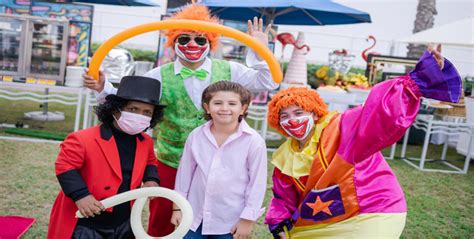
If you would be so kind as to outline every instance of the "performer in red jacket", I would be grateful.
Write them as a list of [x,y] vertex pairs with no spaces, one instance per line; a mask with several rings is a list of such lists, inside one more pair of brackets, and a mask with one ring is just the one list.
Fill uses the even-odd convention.
[[[132,202],[127,202],[105,210],[99,201],[117,194],[141,187],[146,187],[159,185],[159,179],[157,169],[157,161],[153,148],[153,140],[146,134],[142,132],[148,128],[155,126],[162,116],[163,107],[159,105],[161,93],[161,82],[147,77],[127,76],[122,79],[116,95],[108,95],[105,103],[100,105],[96,109],[96,113],[102,125],[71,133],[61,145],[61,150],[55,163],[56,174],[62,189],[57,197],[52,209],[48,233],[48,238],[134,238],[130,225],[130,213]],[[80,219],[76,218],[74,213],[78,210],[86,217]]]

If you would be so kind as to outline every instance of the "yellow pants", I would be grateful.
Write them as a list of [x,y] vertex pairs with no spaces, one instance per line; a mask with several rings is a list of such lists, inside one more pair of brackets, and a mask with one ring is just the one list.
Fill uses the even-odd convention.
[[399,238],[404,228],[406,220],[406,213],[373,213],[369,214],[361,214],[346,220],[332,224],[325,224],[313,226],[295,227],[288,233],[288,239],[303,239],[326,238],[352,238],[356,239],[361,238],[369,238],[386,239]]

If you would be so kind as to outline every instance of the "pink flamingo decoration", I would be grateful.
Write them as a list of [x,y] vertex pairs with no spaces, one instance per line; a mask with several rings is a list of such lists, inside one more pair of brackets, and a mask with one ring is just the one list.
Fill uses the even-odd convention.
[[375,47],[376,43],[376,40],[374,36],[371,35],[370,34],[366,40],[368,40],[366,41],[373,40],[373,42],[371,46],[362,51],[362,57],[367,63],[368,68],[371,75],[369,78],[374,78],[378,71],[382,71],[384,67],[384,63],[380,63],[380,65],[378,65],[371,63],[368,62],[368,56],[371,55],[380,55],[380,53],[374,52],[366,52],[369,50]]
[[295,39],[291,33],[281,33],[277,35],[277,39],[282,45],[282,55],[281,60],[282,58],[283,60],[284,50],[287,44],[292,45],[297,49],[307,48],[307,51],[310,51],[310,47],[307,45],[306,44],[299,46],[296,44],[296,40]]
[[277,40],[283,45],[283,51],[287,44],[291,44],[292,45],[296,42],[295,39],[291,33],[281,33],[277,35]]
[[370,52],[368,53],[366,52],[373,48],[374,48],[376,44],[376,40],[374,36],[371,35],[370,34],[366,40],[367,41],[371,40],[373,41],[372,45],[364,50],[363,50],[361,54],[363,59],[367,62],[368,60],[368,55],[380,55],[379,53],[375,52]]

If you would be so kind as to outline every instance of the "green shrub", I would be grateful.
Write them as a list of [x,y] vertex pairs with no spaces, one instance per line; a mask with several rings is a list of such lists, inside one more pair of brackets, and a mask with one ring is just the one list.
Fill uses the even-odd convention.
[[[129,48],[123,48],[129,51],[132,55],[135,61],[144,61],[155,62],[156,56],[156,51],[145,50]],[[100,47],[101,43],[99,43],[95,42],[91,44],[91,51],[94,52]]]
[[144,61],[155,62],[156,56],[156,52],[147,50],[141,50],[137,49],[125,48],[126,49],[133,55],[135,61]]

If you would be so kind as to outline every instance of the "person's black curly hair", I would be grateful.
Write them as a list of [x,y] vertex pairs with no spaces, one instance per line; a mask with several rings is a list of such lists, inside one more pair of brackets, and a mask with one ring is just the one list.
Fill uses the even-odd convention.
[[[114,121],[113,113],[118,111],[122,109],[127,105],[130,100],[123,99],[117,98],[107,99],[103,104],[99,104],[94,107],[95,112],[99,120],[104,124],[111,126]],[[153,128],[162,118],[164,113],[164,106],[155,105],[152,117],[149,128]]]

